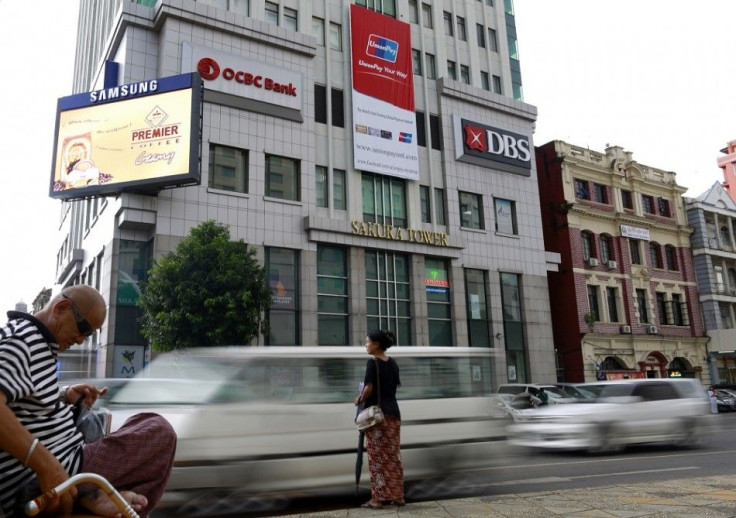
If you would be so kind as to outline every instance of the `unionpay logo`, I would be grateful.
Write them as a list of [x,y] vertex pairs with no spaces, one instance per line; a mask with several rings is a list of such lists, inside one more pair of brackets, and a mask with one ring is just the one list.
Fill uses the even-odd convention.
[[373,34],[369,36],[366,52],[369,55],[395,64],[397,58],[399,46],[398,42]]

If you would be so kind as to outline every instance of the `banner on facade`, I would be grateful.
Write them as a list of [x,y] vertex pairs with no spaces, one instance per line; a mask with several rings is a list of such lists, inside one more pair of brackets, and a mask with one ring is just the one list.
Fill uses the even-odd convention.
[[638,227],[626,225],[620,225],[621,236],[633,239],[648,241],[650,240],[650,233],[649,229]]
[[418,181],[419,174],[410,29],[409,24],[353,4],[350,8],[354,159],[354,167],[358,170],[369,171]]

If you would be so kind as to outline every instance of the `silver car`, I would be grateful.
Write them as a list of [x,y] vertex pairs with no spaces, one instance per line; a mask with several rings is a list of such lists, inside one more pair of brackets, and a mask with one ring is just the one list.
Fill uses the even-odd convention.
[[530,448],[598,451],[619,450],[629,445],[662,442],[683,445],[694,445],[700,442],[709,431],[711,415],[709,401],[700,382],[694,379],[638,379],[607,382],[598,398],[588,403],[549,406],[533,410],[528,410],[516,415],[516,422],[508,427],[508,436],[511,444]]

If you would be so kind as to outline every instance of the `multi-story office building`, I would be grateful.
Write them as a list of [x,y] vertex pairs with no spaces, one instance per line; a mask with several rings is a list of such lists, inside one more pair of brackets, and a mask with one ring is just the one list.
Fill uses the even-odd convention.
[[722,184],[716,182],[710,189],[695,198],[686,198],[685,205],[689,225],[693,228],[692,241],[692,251],[701,307],[703,312],[704,323],[709,340],[707,347],[708,366],[712,383],[736,384],[736,204]]
[[705,359],[706,341],[690,246],[690,233],[682,197],[686,189],[676,184],[675,174],[638,163],[620,147],[612,146],[601,153],[559,141],[552,141],[536,149],[545,242],[547,249],[561,254],[560,272],[549,272],[549,282],[555,340],[560,376],[569,381],[642,377],[689,376],[710,382]]
[[[479,346],[499,349],[496,382],[549,381],[555,377],[546,271],[556,268],[555,255],[544,252],[532,142],[536,108],[522,102],[512,3],[498,0],[431,1],[391,0],[364,2],[288,0],[222,0],[218,1],[162,0],[155,2],[82,2],[75,84],[77,93],[101,88],[117,62],[120,85],[199,70],[203,80],[201,184],[168,188],[151,195],[131,193],[64,203],[64,238],[57,264],[59,284],[88,283],[98,287],[109,302],[109,317],[101,332],[90,340],[78,365],[95,364],[97,374],[129,375],[149,352],[138,330],[137,293],[152,261],[173,249],[191,228],[210,218],[229,225],[232,237],[257,248],[276,296],[267,315],[273,331],[252,345],[362,345],[367,329],[378,327],[395,330],[399,345]],[[401,133],[401,143],[417,142],[416,175],[400,176],[391,162],[382,168],[355,166],[355,139],[371,137],[373,129],[357,123],[351,63],[351,15],[380,16],[406,29],[411,46],[410,75],[413,69],[415,135]],[[286,86],[274,97],[256,89],[256,75]],[[394,42],[379,39],[365,52],[388,52]],[[382,155],[369,152],[365,163],[379,162]],[[385,127],[374,136],[391,135],[397,128]]]

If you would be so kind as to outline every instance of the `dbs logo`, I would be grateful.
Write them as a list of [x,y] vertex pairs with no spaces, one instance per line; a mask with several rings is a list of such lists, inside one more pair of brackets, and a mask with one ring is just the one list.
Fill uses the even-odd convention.
[[470,149],[476,150],[482,152],[487,152],[488,148],[486,136],[486,131],[482,128],[468,124],[465,127],[465,134],[466,146]]
[[214,59],[205,57],[205,58],[200,59],[197,66],[197,70],[203,79],[208,80],[214,80],[219,76],[220,72],[220,68],[218,64]]

